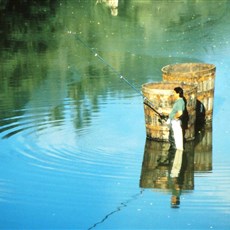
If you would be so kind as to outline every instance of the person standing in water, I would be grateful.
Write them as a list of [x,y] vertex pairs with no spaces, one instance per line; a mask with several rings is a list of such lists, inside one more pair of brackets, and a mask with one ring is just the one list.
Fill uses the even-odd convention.
[[[173,91],[173,99],[174,103],[171,112],[168,114],[162,113],[161,109],[159,110],[163,120],[165,121],[167,119],[166,123],[169,127],[169,138],[168,138],[170,145],[167,158],[159,157],[158,162],[161,164],[170,164],[174,158],[175,157],[181,160],[181,156],[183,152],[184,143],[184,139],[185,129],[187,128],[188,124],[188,112],[186,108],[186,104],[187,104],[186,100],[183,94],[183,89],[180,87],[176,87]],[[175,161],[174,160],[176,166],[177,165],[179,169],[180,168],[180,164],[176,159]],[[174,169],[177,168],[177,167],[173,167]],[[175,176],[175,173],[171,173],[174,174]],[[162,124],[162,119],[161,122]]]
[[184,99],[183,93],[183,89],[180,87],[176,87],[173,92],[173,96],[174,102],[173,107],[169,115],[169,117],[167,123],[168,124],[170,129],[169,134],[169,140],[170,144],[169,153],[169,158],[175,157],[174,156],[177,151],[177,155],[181,155],[183,152],[184,132],[182,127],[182,123],[183,115],[185,111],[186,107],[186,103]]

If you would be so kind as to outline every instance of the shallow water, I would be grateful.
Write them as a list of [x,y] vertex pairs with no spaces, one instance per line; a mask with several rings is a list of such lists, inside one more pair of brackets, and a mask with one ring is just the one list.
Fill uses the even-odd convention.
[[[0,148],[0,176],[0,228],[5,229],[171,229],[229,229],[230,206],[229,187],[230,174],[229,141],[229,88],[228,71],[230,64],[229,1],[155,1],[119,0],[118,16],[111,15],[111,11],[105,3],[93,1],[49,1],[39,6],[32,3],[26,5],[1,3],[1,51]],[[158,157],[166,150],[167,144],[146,140],[143,104],[140,95],[121,79],[113,69],[126,77],[137,90],[141,91],[141,85],[147,82],[161,81],[161,67],[177,62],[202,62],[215,64],[217,68],[216,75],[214,106],[212,126],[199,133],[196,141],[187,143],[183,157],[180,181],[180,204],[175,208],[171,207],[170,202],[178,184],[169,178],[171,166],[157,164]],[[104,60],[102,62],[94,52],[99,54]],[[88,47],[81,43],[80,38]]]

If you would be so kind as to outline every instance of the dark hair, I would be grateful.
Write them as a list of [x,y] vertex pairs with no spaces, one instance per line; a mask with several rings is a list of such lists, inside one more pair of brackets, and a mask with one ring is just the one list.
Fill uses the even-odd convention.
[[180,87],[175,87],[174,90],[176,93],[179,93],[179,97],[183,97],[183,89]]

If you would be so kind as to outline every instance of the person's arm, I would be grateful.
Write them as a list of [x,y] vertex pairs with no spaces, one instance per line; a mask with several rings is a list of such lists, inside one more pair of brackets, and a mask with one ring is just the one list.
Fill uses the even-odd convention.
[[174,119],[176,120],[180,118],[183,113],[183,112],[184,111],[180,110],[175,114]]

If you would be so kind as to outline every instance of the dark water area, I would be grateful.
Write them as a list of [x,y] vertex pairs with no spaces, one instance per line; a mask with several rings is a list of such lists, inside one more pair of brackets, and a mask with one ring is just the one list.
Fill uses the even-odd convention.
[[[230,174],[229,139],[230,127],[228,123],[230,96],[229,72],[230,60],[230,0],[186,0],[172,1],[132,0],[118,0],[118,7],[109,5],[112,1],[86,1],[82,0],[70,1],[6,1],[0,1],[0,72],[0,217],[0,229],[230,229]],[[162,80],[161,68],[167,64],[190,62],[212,63],[216,66],[215,94],[212,125],[208,125],[197,136],[196,140],[187,142],[183,156],[177,156],[182,163],[180,174],[175,180],[170,177],[173,165],[160,164],[158,160],[166,155],[167,144],[146,139],[143,101],[139,94],[123,81],[109,66],[102,62],[93,52],[97,53],[119,73],[125,76],[131,84],[141,91],[141,85],[147,82],[156,82]],[[171,200],[177,196],[181,202],[172,207]],[[82,44],[81,39],[88,47]]]

